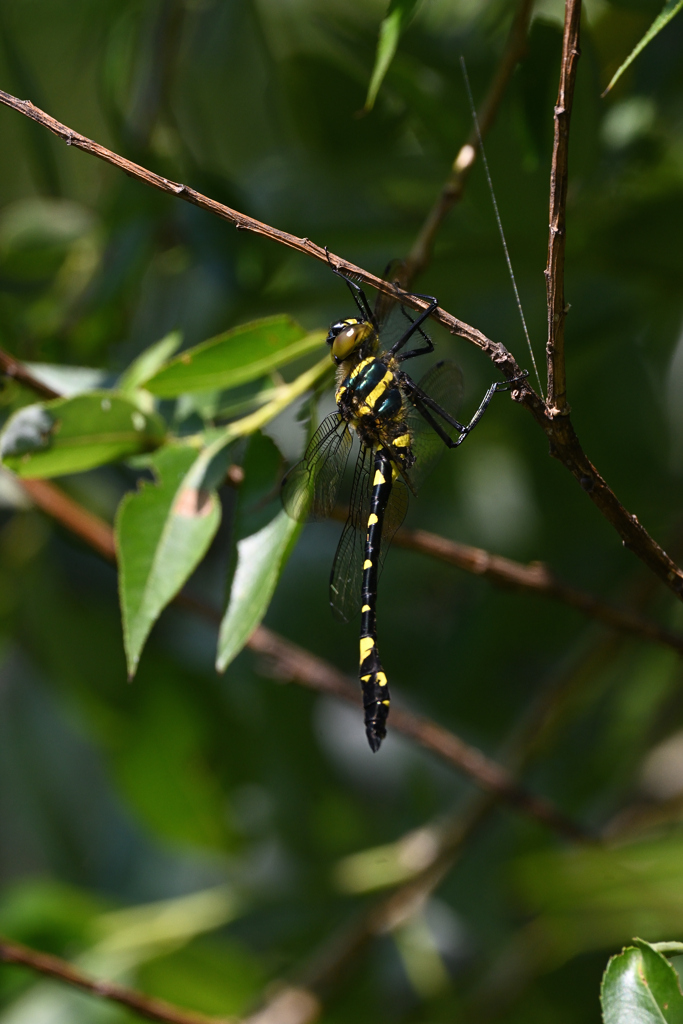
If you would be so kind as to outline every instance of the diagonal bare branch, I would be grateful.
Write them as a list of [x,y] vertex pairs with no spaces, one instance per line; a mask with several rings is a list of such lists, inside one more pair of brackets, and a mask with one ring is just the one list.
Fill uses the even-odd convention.
[[112,982],[93,979],[68,962],[54,955],[43,953],[4,939],[0,939],[0,962],[26,967],[41,974],[128,1008],[144,1018],[169,1024],[219,1024],[216,1019],[178,1007],[163,1000],[147,996],[142,993]]
[[683,635],[665,628],[634,611],[618,608],[558,579],[547,565],[540,562],[524,564],[505,557],[422,530],[399,529],[392,540],[395,545],[433,557],[485,578],[495,585],[519,590],[555,599],[582,612],[609,627],[637,637],[666,645],[679,652],[683,652]]
[[0,350],[0,374],[15,380],[39,394],[42,398],[47,400],[60,397],[59,393],[55,391],[32,374],[26,366],[4,351]]

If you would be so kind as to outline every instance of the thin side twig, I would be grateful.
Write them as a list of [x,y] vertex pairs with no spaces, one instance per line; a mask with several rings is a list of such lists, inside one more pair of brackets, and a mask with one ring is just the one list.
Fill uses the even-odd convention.
[[56,956],[39,952],[17,943],[0,938],[0,962],[26,967],[42,975],[60,981],[94,995],[122,1005],[147,1019],[172,1024],[218,1024],[217,1019],[184,1009],[157,998],[147,996],[140,992],[109,981],[99,981],[88,976],[68,962]]
[[16,380],[23,385],[29,388],[45,399],[52,399],[60,397],[59,393],[55,391],[32,374],[27,367],[8,353],[0,349],[0,374]]
[[[511,397],[526,407],[549,439],[551,452],[572,474],[600,511],[619,534],[623,542],[679,599],[683,599],[683,571],[654,540],[634,515],[628,512],[584,453],[568,415],[554,416],[545,402],[526,381],[520,381]],[[317,259],[328,263],[328,251],[314,243],[271,227],[206,197],[185,185],[172,182],[114,153],[65,126],[30,103],[0,91],[0,102],[41,124],[68,143],[119,168],[132,177],[158,190],[185,200],[232,223],[238,228],[251,231]],[[508,380],[521,377],[522,369],[505,346],[486,337],[483,333],[439,307],[432,314],[434,320],[480,349]],[[334,265],[363,283],[383,292],[392,291],[391,285],[349,262],[329,253]],[[427,300],[406,293],[401,300],[412,309],[421,310],[427,307]]]
[[[556,808],[550,801],[531,792],[519,785],[503,767],[453,733],[431,721],[402,709],[392,709],[392,726],[468,776],[478,786],[571,841],[585,841],[590,838],[581,827]],[[341,672],[328,663],[260,625],[246,644],[252,651],[268,660],[275,678],[339,698],[356,706],[361,704],[358,688]],[[112,528],[91,514],[53,485],[45,481],[20,481],[40,508],[111,561],[116,558]],[[186,595],[179,595],[179,603],[215,622],[221,618],[217,611]],[[104,540],[108,532],[110,540]]]
[[[420,229],[406,261],[408,282],[413,281],[425,268],[430,260],[436,235],[449,211],[461,198],[469,174],[476,160],[479,144],[476,129],[473,127],[466,142],[460,149],[454,161],[451,172],[433,206]],[[482,136],[486,135],[493,123],[513,72],[526,50],[529,23],[533,6],[533,0],[521,0],[510,30],[507,41],[488,91],[478,113],[478,118]]]
[[667,629],[635,612],[615,607],[589,593],[573,587],[558,579],[547,565],[539,562],[524,564],[473,546],[450,540],[424,530],[400,529],[394,536],[392,544],[430,556],[484,578],[496,586],[513,588],[557,600],[616,630],[670,647],[683,654],[683,635]]
[[550,183],[549,236],[547,265],[545,271],[547,294],[548,326],[547,350],[548,404],[551,415],[561,415],[567,412],[564,330],[567,311],[564,288],[565,244],[566,240],[566,209],[568,178],[568,149],[570,121],[578,61],[580,54],[579,43],[581,0],[566,0],[560,80],[557,102],[554,109],[554,139]]

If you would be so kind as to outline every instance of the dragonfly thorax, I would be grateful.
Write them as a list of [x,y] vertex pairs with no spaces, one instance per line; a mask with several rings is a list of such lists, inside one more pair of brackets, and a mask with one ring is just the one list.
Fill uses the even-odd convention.
[[393,358],[383,359],[371,356],[363,360],[346,376],[337,389],[335,397],[340,415],[354,427],[362,444],[374,449],[385,448],[391,453],[392,459],[404,468],[409,468],[414,461],[411,449],[411,437],[407,425],[403,399],[399,384],[398,365]]

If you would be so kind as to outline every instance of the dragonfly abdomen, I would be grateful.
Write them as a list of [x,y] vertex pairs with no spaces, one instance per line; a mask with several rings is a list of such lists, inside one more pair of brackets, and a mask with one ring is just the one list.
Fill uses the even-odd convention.
[[377,645],[376,608],[380,552],[384,516],[391,493],[393,482],[393,468],[391,460],[385,449],[378,449],[374,456],[374,473],[365,541],[363,566],[359,676],[362,688],[366,733],[372,750],[376,752],[386,734],[386,724],[390,703],[390,697],[387,679],[380,660]]

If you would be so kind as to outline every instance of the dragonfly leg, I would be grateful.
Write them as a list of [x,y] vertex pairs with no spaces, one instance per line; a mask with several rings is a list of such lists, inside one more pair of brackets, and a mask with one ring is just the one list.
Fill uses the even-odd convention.
[[427,309],[422,311],[418,317],[413,321],[404,333],[392,347],[389,351],[391,355],[396,355],[417,330],[428,344],[420,348],[397,356],[398,361],[404,361],[415,356],[432,352],[434,348],[432,340],[421,329],[422,323],[438,308],[438,302],[435,297],[416,293],[405,293],[415,297],[430,301]]
[[344,273],[332,263],[327,247],[324,247],[328,262],[333,272],[344,280],[350,291],[363,320],[368,320],[377,330],[378,328],[375,317],[364,291],[360,285]]
[[[481,419],[489,405],[494,394],[510,390],[515,384],[525,380],[528,375],[526,372],[521,376],[508,381],[493,383],[486,392],[482,401],[468,424],[462,424],[448,413],[432,399],[416,384],[408,378],[402,381],[408,392],[408,396],[416,408],[449,448],[456,448],[463,442]],[[431,410],[447,423],[458,431],[458,437],[452,439],[431,413]]]

